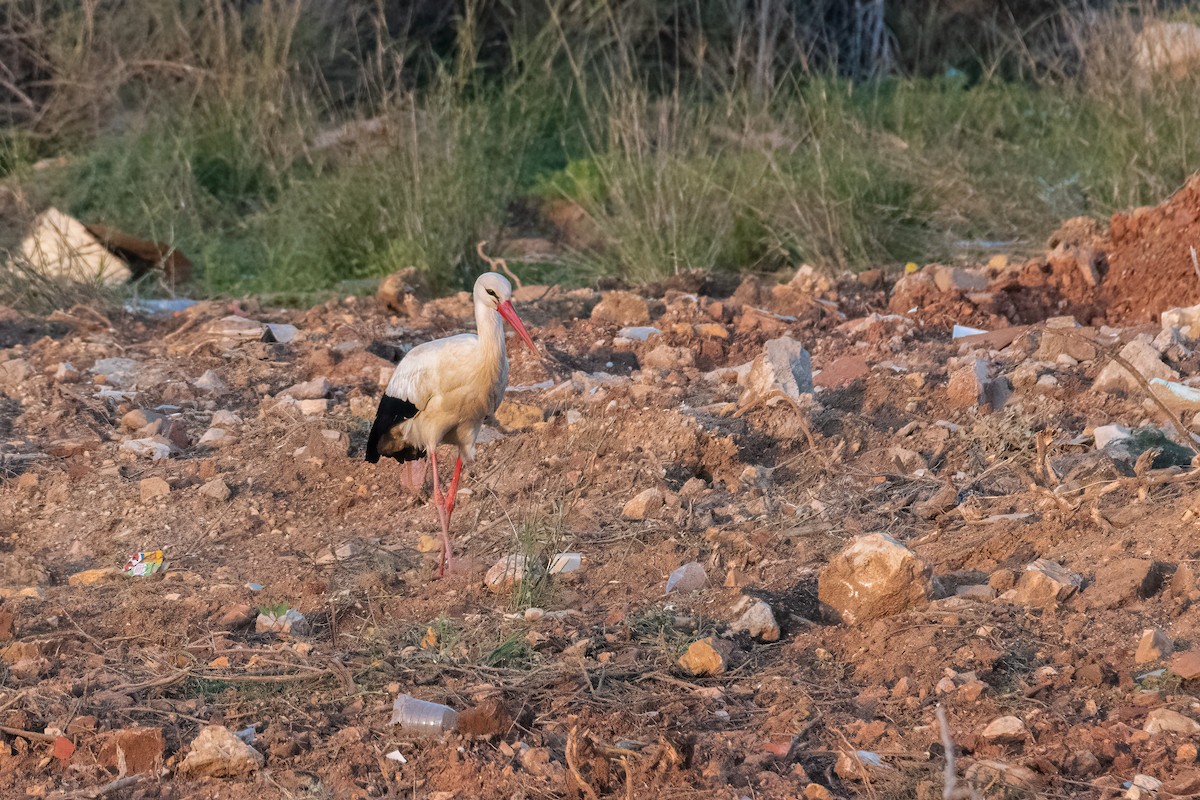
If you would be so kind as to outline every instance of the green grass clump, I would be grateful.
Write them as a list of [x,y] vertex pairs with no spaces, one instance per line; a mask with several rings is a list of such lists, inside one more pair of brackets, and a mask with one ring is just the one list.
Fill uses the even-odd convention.
[[[796,63],[760,62],[749,73],[740,35],[711,13],[689,21],[711,35],[714,48],[675,53],[675,63],[649,46],[662,32],[659,11],[549,3],[542,14],[513,16],[472,3],[448,24],[449,39],[428,45],[392,36],[399,22],[364,11],[319,13],[307,4],[276,0],[243,12],[216,0],[181,6],[134,0],[93,16],[66,9],[0,20],[32,30],[11,62],[37,64],[53,77],[38,85],[39,114],[0,121],[0,180],[16,188],[35,213],[51,203],[84,219],[174,244],[198,265],[195,294],[285,292],[299,300],[348,280],[371,279],[405,267],[418,266],[438,292],[464,288],[482,266],[473,251],[477,240],[555,233],[529,213],[547,200],[574,201],[591,229],[554,265],[513,265],[530,278],[583,284],[610,275],[641,283],[689,270],[772,270],[805,262],[836,270],[955,258],[981,250],[963,242],[1000,239],[1014,252],[1036,249],[1062,218],[1158,202],[1190,175],[1200,155],[1199,75],[1148,81],[1130,71],[1132,37],[1144,21],[1117,8],[1090,23],[1067,15],[1057,22],[1074,47],[1046,50],[1048,38],[996,38],[1004,54],[960,73],[923,68],[912,77],[880,72],[850,80]],[[362,119],[377,122],[373,133],[332,149],[317,146],[323,131]],[[12,247],[20,232],[0,226],[0,247]],[[32,168],[36,160],[65,156],[66,167]],[[110,50],[86,46],[92,40],[114,43]]]

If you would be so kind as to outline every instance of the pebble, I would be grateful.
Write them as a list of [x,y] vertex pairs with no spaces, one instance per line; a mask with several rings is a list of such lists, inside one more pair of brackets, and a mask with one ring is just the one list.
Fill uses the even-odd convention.
[[140,498],[144,505],[155,498],[169,495],[171,488],[165,479],[158,477],[151,477],[141,480],[139,484]]
[[486,572],[484,579],[484,584],[490,591],[498,593],[512,588],[520,583],[525,577],[528,567],[528,560],[526,556],[521,554],[513,554],[500,559]]
[[172,447],[170,443],[161,437],[155,436],[142,439],[127,440],[120,445],[119,449],[139,457],[146,458],[156,461],[169,458],[172,452]]
[[690,562],[675,569],[668,578],[664,593],[669,594],[673,592],[690,592],[706,588],[709,584],[708,576],[703,566],[697,562]]
[[261,612],[256,619],[256,633],[272,633],[286,635],[307,635],[309,631],[309,626],[307,621],[301,613],[293,609],[289,609],[283,614],[278,616],[272,613]]
[[765,642],[775,642],[780,638],[780,629],[771,606],[761,600],[746,596],[732,610],[733,614],[740,614],[731,625],[731,630],[735,632],[747,632],[752,637]]
[[897,540],[885,534],[876,533],[858,537],[847,547],[831,559],[829,564],[820,571],[818,578],[818,594],[824,613],[835,621],[856,624],[889,616],[927,603],[933,594],[932,571],[929,565]]
[[1020,576],[1013,591],[1012,600],[1017,603],[1042,608],[1053,607],[1067,599],[1081,588],[1083,581],[1082,577],[1060,565],[1046,559],[1039,559],[1026,566]]
[[643,520],[654,516],[664,506],[665,500],[663,493],[658,488],[649,488],[644,490],[627,502],[623,508],[622,515],[626,520]]
[[141,409],[135,409],[126,413],[121,419],[120,424],[122,428],[131,431],[137,431],[157,421],[165,419],[164,415],[151,410]]
[[220,478],[214,478],[201,486],[199,490],[200,494],[211,499],[221,502],[227,501],[231,496],[232,492],[229,486]]
[[1172,639],[1163,631],[1157,628],[1144,629],[1135,653],[1135,663],[1142,664],[1157,661],[1170,655],[1173,649]]
[[212,392],[218,392],[226,390],[228,386],[215,371],[210,369],[205,371],[202,375],[193,382],[194,387],[203,391]]
[[213,447],[221,447],[235,440],[234,438],[226,429],[218,427],[210,427],[200,438],[197,443],[198,446]]
[[566,574],[576,572],[580,570],[582,566],[582,554],[577,553],[564,552],[555,555],[550,564],[548,570],[549,574]]
[[1143,730],[1149,734],[1174,733],[1189,735],[1200,733],[1200,723],[1193,719],[1181,713],[1168,708],[1158,708],[1149,712]]
[[243,420],[238,414],[227,410],[217,410],[213,415],[210,424],[214,427],[227,429],[236,427],[242,424]]
[[1169,663],[1170,671],[1185,680],[1191,680],[1200,677],[1200,650],[1190,650],[1176,654]]
[[695,676],[709,676],[721,674],[727,669],[727,657],[731,651],[731,647],[728,642],[716,640],[712,637],[707,637],[691,644],[686,652],[678,659],[677,663],[680,668]]
[[997,718],[989,723],[982,732],[982,737],[988,742],[1000,744],[1008,744],[1024,742],[1028,731],[1023,721],[1017,717],[1009,715]]
[[766,341],[762,353],[753,361],[746,379],[747,391],[758,397],[766,398],[778,391],[794,401],[799,401],[804,394],[812,394],[814,390],[811,357],[807,350],[795,339],[786,336]]
[[180,773],[195,776],[222,777],[246,776],[263,767],[264,758],[258,751],[248,745],[229,730],[221,726],[208,726],[203,729],[192,743],[186,757],[180,766]]

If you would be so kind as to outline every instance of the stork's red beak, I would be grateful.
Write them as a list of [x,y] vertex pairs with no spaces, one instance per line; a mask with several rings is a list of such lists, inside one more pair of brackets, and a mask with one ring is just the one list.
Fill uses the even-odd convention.
[[536,347],[530,335],[513,308],[511,301],[506,300],[498,305],[497,310],[502,317],[514,330],[529,349],[540,358],[541,356]]

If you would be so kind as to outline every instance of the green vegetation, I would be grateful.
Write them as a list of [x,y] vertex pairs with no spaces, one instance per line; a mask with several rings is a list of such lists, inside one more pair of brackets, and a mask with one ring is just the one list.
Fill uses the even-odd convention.
[[[468,1],[446,18],[430,46],[395,35],[393,21],[286,0],[265,2],[253,12],[219,0],[171,4],[139,0],[87,15],[37,0],[22,0],[0,14],[0,29],[19,29],[21,50],[5,54],[38,113],[10,112],[0,132],[0,176],[33,213],[52,203],[83,219],[173,243],[198,265],[198,293],[307,292],[416,265],[442,290],[462,287],[479,268],[474,242],[521,234],[531,209],[562,200],[579,205],[589,232],[554,265],[513,265],[527,275],[581,283],[609,274],[640,282],[688,269],[769,270],[807,262],[837,270],[962,256],[964,240],[1014,240],[1013,250],[1038,245],[1061,218],[1159,201],[1200,162],[1200,75],[1137,90],[1127,55],[1137,20],[1110,9],[1104,26],[1054,18],[1074,47],[1051,49],[1041,28],[1020,39],[997,32],[984,50],[958,29],[941,60],[929,47],[937,31],[919,27],[911,14],[890,21],[904,51],[921,52],[882,78],[865,68],[772,41],[769,60],[745,55],[755,38],[720,14],[718,0],[695,4],[696,16],[667,0],[632,9],[546,1],[523,15]],[[21,228],[0,225],[0,246],[13,246]],[[329,147],[329,132],[348,122],[355,132]],[[63,163],[35,170],[33,163],[60,156]],[[675,38],[664,37],[671,25],[689,27]]]

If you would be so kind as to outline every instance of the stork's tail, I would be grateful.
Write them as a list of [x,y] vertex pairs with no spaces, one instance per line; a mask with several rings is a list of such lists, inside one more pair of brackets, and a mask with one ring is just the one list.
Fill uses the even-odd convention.
[[396,448],[391,446],[397,444],[397,439],[390,436],[392,429],[403,422],[416,416],[418,409],[412,402],[384,394],[381,401],[367,441],[365,457],[368,462],[377,463],[381,456],[388,456],[402,462],[415,460],[424,457],[420,451],[407,442],[399,442],[403,446]]

